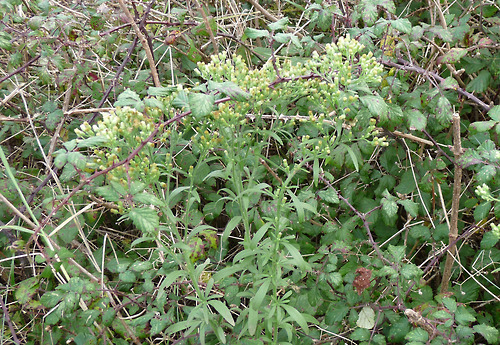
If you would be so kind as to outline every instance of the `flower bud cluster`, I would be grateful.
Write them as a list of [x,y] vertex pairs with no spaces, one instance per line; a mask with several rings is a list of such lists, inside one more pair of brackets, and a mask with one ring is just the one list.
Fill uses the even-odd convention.
[[486,201],[499,201],[491,195],[490,187],[486,184],[484,183],[481,185],[477,186],[475,192],[477,196]]
[[[99,142],[99,147],[93,147],[94,161],[87,168],[103,170],[123,160],[144,141],[148,138],[155,126],[152,118],[130,107],[122,107],[108,113],[103,113],[102,119],[96,124],[91,126],[86,122],[81,125],[79,129],[75,129],[75,132],[79,138],[77,142],[85,138],[96,137],[100,137],[105,140]],[[108,180],[120,181],[125,185],[128,178],[135,180],[141,180],[150,183],[159,177],[159,170],[156,164],[150,161],[148,157],[152,157],[146,152],[154,146],[152,143],[148,143],[145,148],[134,157],[127,166],[120,166],[114,169],[107,174]]]

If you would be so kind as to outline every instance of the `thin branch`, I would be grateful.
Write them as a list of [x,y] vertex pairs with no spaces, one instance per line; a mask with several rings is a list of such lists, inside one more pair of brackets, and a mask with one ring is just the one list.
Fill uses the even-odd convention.
[[[451,215],[449,233],[449,243],[455,243],[458,236],[458,214],[461,191],[462,167],[458,164],[455,165],[453,193]],[[456,253],[456,244],[453,244],[448,250],[441,286],[441,293],[445,293],[447,291],[455,255]],[[461,144],[460,129],[460,119],[459,115],[455,113],[452,120],[453,122],[454,151],[455,161],[459,161],[463,153]]]
[[146,38],[141,31],[139,27],[136,23],[133,17],[123,1],[124,0],[118,0],[120,7],[127,17],[140,41],[142,46],[145,51],[150,67],[151,72],[153,79],[155,87],[161,87],[161,83],[160,83],[153,55]]

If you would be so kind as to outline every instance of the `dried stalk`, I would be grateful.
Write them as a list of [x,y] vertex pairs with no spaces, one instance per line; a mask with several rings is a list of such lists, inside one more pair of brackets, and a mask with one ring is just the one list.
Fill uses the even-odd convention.
[[458,236],[458,217],[459,205],[461,190],[462,168],[460,164],[458,163],[463,152],[461,144],[460,129],[460,119],[459,115],[455,113],[453,116],[452,120],[454,143],[453,151],[455,158],[455,166],[454,179],[453,194],[451,214],[449,233],[449,242],[451,245],[448,250],[441,286],[441,293],[445,293],[448,289],[448,285],[451,275],[452,268],[456,255],[456,240]]
[[126,6],[123,0],[118,0],[120,7],[127,17],[132,26],[144,49],[150,66],[151,73],[153,78],[154,84],[157,87],[161,87],[161,84],[158,75],[153,55],[148,43],[145,37],[136,23],[133,17]]

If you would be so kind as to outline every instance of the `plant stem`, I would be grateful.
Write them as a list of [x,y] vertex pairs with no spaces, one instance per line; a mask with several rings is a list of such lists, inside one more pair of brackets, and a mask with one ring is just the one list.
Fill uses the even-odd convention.
[[456,240],[458,236],[458,230],[457,226],[458,222],[458,213],[461,190],[462,168],[458,162],[462,154],[462,150],[460,132],[460,118],[458,114],[454,114],[452,119],[453,123],[453,130],[454,144],[453,151],[455,158],[455,166],[454,179],[453,194],[451,216],[449,234],[449,243],[452,244],[448,250],[441,286],[441,293],[445,293],[448,289],[448,284],[451,276],[451,272],[456,253]]

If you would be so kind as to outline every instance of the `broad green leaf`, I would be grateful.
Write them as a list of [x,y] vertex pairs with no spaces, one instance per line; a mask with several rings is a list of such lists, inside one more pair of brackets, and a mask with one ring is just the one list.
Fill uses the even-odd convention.
[[381,116],[387,116],[388,109],[387,105],[382,97],[378,96],[368,95],[369,96],[364,96],[360,97],[361,102],[366,106],[373,115],[378,117]]
[[80,170],[84,170],[86,167],[87,160],[85,156],[81,153],[79,152],[69,152],[67,155],[67,162],[71,164]]
[[476,321],[476,317],[468,311],[470,310],[464,306],[458,306],[457,311],[455,314],[455,317],[456,321],[462,325],[467,325],[471,323],[472,322]]
[[54,160],[54,165],[59,169],[63,167],[66,164],[67,160],[67,153],[63,152],[65,150],[59,150],[62,152],[59,152]]
[[236,84],[230,81],[226,81],[221,83],[212,81],[208,81],[208,86],[209,90],[216,90],[226,95],[232,99],[236,101],[240,101],[242,102],[247,100],[250,98],[250,94],[244,91]]
[[247,325],[248,325],[249,334],[252,336],[255,334],[257,326],[257,324],[259,320],[260,319],[258,310],[254,310],[253,308],[248,308],[248,321]]
[[427,117],[422,114],[419,110],[415,109],[409,109],[411,110],[406,110],[404,113],[408,120],[409,129],[412,130],[422,130],[426,128],[427,124]]
[[411,342],[420,342],[424,344],[428,341],[429,335],[426,331],[420,328],[416,328],[408,333],[405,337],[405,339]]
[[279,20],[268,25],[268,28],[272,31],[282,30],[285,29],[288,23],[288,18],[286,17],[284,17],[280,19]]
[[497,171],[495,166],[491,165],[487,164],[489,165],[483,165],[479,170],[476,175],[476,176],[478,183],[482,184],[483,183],[487,183],[493,179],[496,175]]
[[149,208],[133,208],[126,216],[131,219],[135,226],[140,230],[145,233],[154,233],[159,226],[159,217],[157,211],[153,209]]
[[473,134],[488,131],[499,122],[490,120],[488,121],[480,121],[472,123],[469,127],[469,129]]
[[172,106],[179,109],[183,109],[186,111],[190,110],[189,105],[189,99],[185,91],[183,90],[181,90],[177,95],[177,96],[172,102]]
[[218,300],[209,300],[208,303],[209,304],[216,309],[216,310],[227,322],[233,326],[235,326],[235,323],[230,311],[226,305],[220,301]]
[[480,244],[480,248],[486,250],[493,248],[498,242],[500,239],[500,235],[498,232],[494,231],[489,231],[484,234]]
[[455,299],[450,297],[443,297],[443,303],[446,308],[452,313],[455,314],[457,310],[457,304]]
[[133,283],[137,281],[137,278],[133,271],[129,271],[128,270],[119,274],[119,278],[122,282],[127,283]]
[[247,38],[254,39],[264,37],[269,37],[269,31],[267,30],[262,30],[251,28],[246,28],[244,32],[244,36],[249,37]]
[[412,26],[410,20],[406,18],[399,18],[401,19],[393,20],[389,21],[392,27],[399,31],[407,34],[411,34],[412,30]]
[[492,107],[491,108],[488,112],[488,116],[493,120],[498,121],[500,121],[500,105],[496,105]]
[[48,114],[45,123],[48,129],[52,131],[53,130],[55,129],[64,116],[64,114],[62,110],[60,109],[55,110],[55,111]]
[[389,219],[394,217],[397,215],[398,207],[396,201],[387,199],[388,198],[382,198],[381,202],[383,214]]
[[337,191],[332,187],[331,187],[326,190],[321,190],[323,191],[318,192],[318,196],[323,200],[330,203],[334,204],[338,204],[339,202],[339,197]]
[[77,147],[80,148],[96,147],[103,146],[109,141],[109,139],[103,136],[94,136],[84,139],[77,139]]
[[489,344],[498,344],[499,340],[499,331],[497,328],[483,324],[481,324],[473,326],[474,331],[479,333],[486,339]]
[[396,262],[401,262],[405,256],[406,254],[406,247],[404,246],[397,246],[389,245],[388,248],[388,252],[392,255]]
[[116,190],[110,186],[106,186],[96,187],[96,192],[106,200],[112,202],[116,202],[120,200],[120,194],[116,192]]
[[486,218],[487,218],[492,206],[491,207],[491,202],[483,202],[475,208],[473,213],[475,222],[478,222]]
[[416,239],[420,239],[420,238],[425,241],[430,239],[431,238],[431,234],[429,228],[426,226],[421,225],[411,226],[409,233],[410,236]]
[[359,327],[367,329],[371,329],[374,327],[375,323],[375,314],[374,310],[370,307],[363,307],[359,314],[356,324]]
[[491,75],[488,70],[483,70],[478,74],[479,75],[475,78],[467,85],[466,90],[469,92],[474,92],[481,93],[485,91],[489,86],[491,78]]
[[417,217],[418,215],[418,211],[419,205],[415,202],[412,201],[408,199],[404,199],[406,200],[398,200],[397,203],[403,206],[406,211],[407,212],[413,217]]
[[444,96],[440,96],[438,101],[437,103],[437,107],[435,113],[436,117],[438,121],[442,126],[447,127],[450,125],[452,118],[452,113],[453,113],[452,109],[451,104],[448,99]]
[[149,261],[135,261],[130,267],[131,270],[135,272],[142,272],[151,269],[153,266],[151,262]]
[[404,278],[409,280],[414,278],[419,277],[423,274],[422,270],[418,268],[419,267],[414,264],[403,264],[401,268],[401,274]]
[[177,87],[173,86],[169,86],[167,87],[149,87],[147,91],[149,96],[156,96],[163,97],[171,95],[171,94],[177,90]]
[[205,94],[201,93],[193,93],[189,95],[189,104],[192,114],[196,119],[200,119],[205,116],[211,113],[213,109],[215,103],[215,99],[214,95]]
[[444,79],[440,82],[440,86],[444,89],[448,89],[456,90],[460,87],[459,86],[458,82],[451,76]]
[[437,60],[438,64],[448,64],[446,63],[454,64],[460,61],[461,58],[464,57],[467,53],[467,49],[463,48],[452,48],[446,53],[442,56],[440,56]]
[[155,196],[155,195],[145,192],[137,194],[136,194],[132,197],[135,202],[141,203],[145,205],[164,206],[164,202]]

